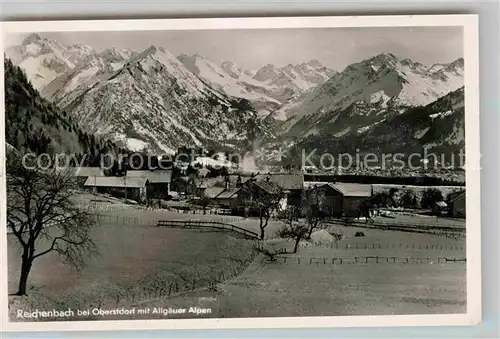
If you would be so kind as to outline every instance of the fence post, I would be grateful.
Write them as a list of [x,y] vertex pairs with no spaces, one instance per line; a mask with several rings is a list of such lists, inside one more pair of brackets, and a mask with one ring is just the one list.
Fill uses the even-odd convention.
[[324,258],[324,264],[326,264],[326,258]]

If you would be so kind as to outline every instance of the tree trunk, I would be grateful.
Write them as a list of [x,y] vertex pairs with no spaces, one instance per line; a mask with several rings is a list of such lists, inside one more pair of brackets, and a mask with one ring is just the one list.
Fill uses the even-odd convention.
[[267,224],[267,223],[264,222],[264,217],[261,213],[260,217],[260,221],[259,225],[260,229],[260,240],[264,240],[265,234],[265,228]]
[[310,239],[313,231],[314,227],[310,227],[308,234],[308,239]]
[[27,283],[28,277],[32,266],[32,262],[26,257],[28,256],[23,255],[22,259],[21,272],[18,289],[18,292],[15,294],[21,296],[26,295]]
[[318,222],[314,222],[309,229],[308,234],[308,239],[310,239],[312,234],[313,230],[317,228],[318,224]]
[[295,241],[293,253],[297,253],[299,243],[301,239],[300,237],[297,237]]
[[206,206],[203,206],[203,214],[206,215]]

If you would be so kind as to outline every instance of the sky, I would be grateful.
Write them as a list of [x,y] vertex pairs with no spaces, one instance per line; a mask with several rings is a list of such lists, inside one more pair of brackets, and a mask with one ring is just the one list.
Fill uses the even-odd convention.
[[[463,56],[463,36],[462,27],[384,27],[364,28],[320,28],[205,30],[164,31],[66,32],[40,33],[65,45],[77,43],[85,44],[100,50],[111,47],[124,48],[140,51],[152,45],[162,46],[175,55],[184,53],[189,55],[197,53],[216,63],[228,60],[243,68],[255,70],[267,64],[281,66],[300,63],[315,59],[330,68],[340,71],[350,64],[366,59],[383,52],[390,53],[402,58],[408,58],[426,65],[451,62]],[[7,37],[7,45],[19,44],[24,36]]]

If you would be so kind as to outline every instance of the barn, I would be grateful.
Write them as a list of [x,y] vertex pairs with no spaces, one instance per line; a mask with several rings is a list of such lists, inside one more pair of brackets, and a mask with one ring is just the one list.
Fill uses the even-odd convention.
[[146,170],[134,170],[130,171],[127,171],[126,178],[147,178],[148,181],[147,186],[148,198],[161,199],[167,199],[169,195],[170,187],[172,179],[172,170],[156,170],[152,171]]
[[275,173],[261,174],[256,177],[257,182],[267,182],[276,186],[281,187],[286,194],[286,204],[299,206],[302,202],[302,195],[304,188],[304,177],[303,173],[283,172],[273,172]]
[[460,191],[458,192],[450,193],[447,198],[448,211],[448,215],[451,217],[460,218],[465,218],[466,216],[466,205],[465,201],[466,199],[466,195],[465,191]]
[[351,183],[327,183],[316,186],[323,191],[325,202],[324,212],[328,215],[339,217],[358,217],[363,203],[367,201],[373,195],[372,185]]
[[92,190],[93,193],[108,193],[113,195],[122,197],[140,202],[145,202],[147,198],[147,187],[148,179],[144,177],[113,177],[110,176],[106,177],[88,177],[84,185],[85,188]]

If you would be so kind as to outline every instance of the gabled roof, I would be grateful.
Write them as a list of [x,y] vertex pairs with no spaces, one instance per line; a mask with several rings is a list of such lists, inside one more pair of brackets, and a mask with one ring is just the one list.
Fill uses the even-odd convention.
[[266,192],[270,194],[275,194],[279,192],[279,188],[276,184],[272,182],[262,181],[257,181],[259,182],[255,182],[255,185],[260,188]]
[[134,170],[130,171],[127,171],[126,175],[128,178],[143,177],[147,178],[150,183],[170,183],[172,178],[172,171],[170,170],[157,170],[153,171],[145,170]]
[[447,207],[447,206],[446,202],[442,201],[438,201],[437,203],[436,201],[436,205],[439,207],[443,207],[441,208]]
[[223,187],[209,187],[207,188],[206,188],[204,193],[205,197],[212,198],[214,198],[220,194],[225,190]]
[[88,187],[106,187],[129,188],[141,188],[145,187],[146,183],[147,183],[148,179],[144,177],[113,177],[88,177],[84,185]]
[[222,191],[219,195],[215,196],[215,199],[228,199],[237,197],[237,193],[242,189],[240,188],[235,188],[231,189]]
[[368,197],[372,196],[372,185],[367,184],[347,183],[329,183],[328,185],[339,192],[344,196],[355,197]]

